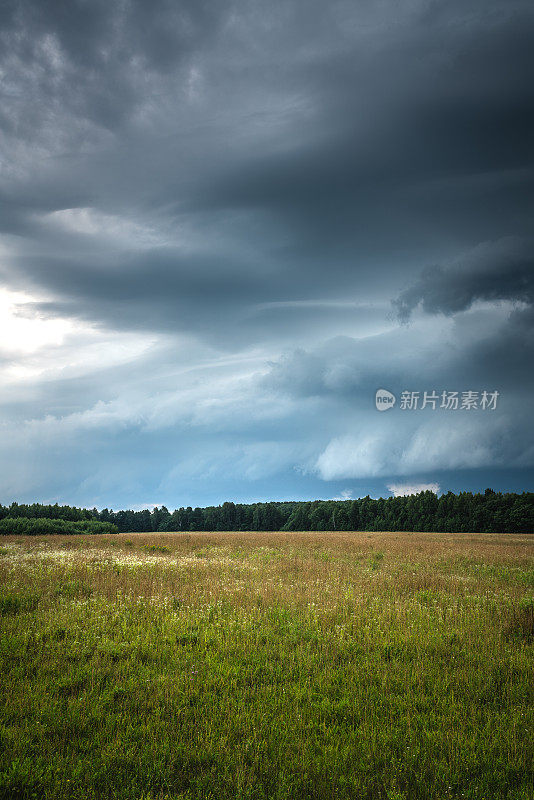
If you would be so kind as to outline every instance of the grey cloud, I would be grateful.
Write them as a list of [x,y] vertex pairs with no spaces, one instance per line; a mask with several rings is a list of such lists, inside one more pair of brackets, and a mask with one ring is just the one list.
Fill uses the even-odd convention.
[[[4,26],[8,53],[51,30],[75,69],[95,76],[102,91],[112,93],[114,103],[132,105],[120,81],[133,81],[135,106],[152,90],[127,60],[133,57],[157,72],[153,116],[161,125],[158,131],[134,122],[119,147],[107,140],[76,158],[49,161],[29,178],[15,177],[4,191],[4,225],[13,232],[43,239],[33,217],[36,212],[87,205],[128,217],[140,212],[157,218],[163,237],[179,229],[184,219],[206,233],[204,253],[191,255],[192,266],[211,259],[213,280],[224,273],[227,254],[220,258],[219,219],[232,230],[232,246],[247,243],[250,272],[268,272],[267,300],[343,295],[363,299],[367,290],[379,294],[385,278],[394,282],[396,271],[413,272],[430,249],[443,254],[443,223],[453,241],[464,240],[467,209],[471,236],[487,233],[502,216],[501,206],[523,202],[525,223],[532,193],[528,185],[509,187],[508,171],[530,165],[532,50],[528,48],[534,24],[526,3],[495,4],[492,16],[479,3],[413,6],[394,15],[395,27],[369,3],[352,12],[343,4],[286,4],[271,8],[219,3],[215,13],[202,4],[98,4],[83,6],[25,3],[18,12],[13,5]],[[178,73],[176,86],[164,82],[178,68],[185,53],[206,77],[198,105],[174,91],[187,83],[187,75]],[[68,92],[74,91],[82,105],[90,92],[82,78],[78,84],[61,61],[67,92],[54,117],[59,126],[72,115],[83,118],[83,108],[71,110]],[[495,203],[489,206],[485,187],[469,192],[439,188],[440,183],[481,173],[493,175]],[[106,279],[74,258],[64,272],[88,272],[80,284]],[[26,271],[44,282],[49,272],[54,292],[54,272],[26,262]],[[174,60],[157,54],[168,52],[159,37],[175,36]],[[152,297],[135,277],[130,285],[140,287],[139,302]],[[27,56],[24,75],[36,72],[36,63]],[[145,272],[152,274],[152,254],[147,255]],[[68,242],[56,242],[63,259]],[[230,268],[228,298],[235,292]],[[116,42],[108,61],[101,55]],[[25,20],[22,41],[15,33]],[[61,79],[53,89],[61,96]],[[80,32],[87,13],[86,34]]]
[[17,263],[17,278],[19,285],[33,285],[37,291],[42,288],[52,292],[58,299],[34,305],[36,311],[51,316],[78,317],[121,329],[168,332],[190,332],[207,339],[218,339],[221,344],[239,339],[239,333],[232,331],[244,307],[265,297],[265,280],[236,258],[232,259],[227,255],[185,255],[170,248],[157,248],[140,253],[126,253],[111,262],[109,257],[103,260],[101,254],[94,254],[92,261],[60,257],[20,258]]
[[444,470],[457,469],[472,469],[501,466],[504,462],[509,466],[532,464],[534,451],[526,445],[519,436],[513,436],[510,421],[501,417],[490,425],[483,419],[468,419],[464,416],[456,420],[432,420],[399,428],[392,425],[367,424],[365,430],[333,439],[319,456],[316,463],[317,472],[326,480],[356,477],[386,476],[390,474],[407,475],[429,472],[437,474]]
[[419,303],[427,313],[453,314],[468,308],[477,300],[495,301],[510,300],[532,304],[534,300],[534,241],[508,238],[495,242],[488,242],[480,245],[470,252],[466,256],[447,268],[437,266],[426,269],[417,282],[403,291],[393,303],[400,321],[407,321]]
[[36,139],[60,114],[112,130],[119,126],[147,100],[147,94],[152,88],[151,73],[165,74],[174,69],[207,43],[220,24],[220,10],[227,11],[227,7],[198,1],[180,0],[179,4],[160,0],[149,3],[132,0],[125,3],[98,1],[89,3],[65,0],[38,2],[34,0],[9,0],[3,6],[0,21],[0,34],[4,52],[3,65],[7,78],[2,117],[3,126],[10,132]]

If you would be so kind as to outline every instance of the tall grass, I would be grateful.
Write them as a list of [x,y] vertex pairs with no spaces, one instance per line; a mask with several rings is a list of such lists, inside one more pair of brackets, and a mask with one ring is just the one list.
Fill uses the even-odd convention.
[[213,534],[6,538],[0,551],[1,700],[0,731],[0,798],[244,799],[321,798],[407,799],[450,798],[528,800],[534,797],[533,760],[534,723],[533,680],[534,536],[467,534],[236,534]]

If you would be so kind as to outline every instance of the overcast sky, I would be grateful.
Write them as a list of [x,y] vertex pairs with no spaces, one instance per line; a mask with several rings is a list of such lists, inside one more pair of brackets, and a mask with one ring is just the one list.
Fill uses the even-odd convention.
[[[0,502],[54,501],[104,508],[203,505],[221,502],[390,495],[427,485],[441,490],[534,489],[534,256],[534,12],[531,0],[359,0],[355,2],[328,0],[4,0],[0,8]],[[398,398],[391,410],[376,410],[375,390],[386,389]],[[440,408],[443,392],[459,392],[459,408]],[[418,408],[402,408],[403,392],[420,392]],[[461,408],[462,392],[478,392],[478,408]],[[498,392],[493,406],[481,408],[483,392]],[[425,392],[438,394],[436,406],[421,407]]]

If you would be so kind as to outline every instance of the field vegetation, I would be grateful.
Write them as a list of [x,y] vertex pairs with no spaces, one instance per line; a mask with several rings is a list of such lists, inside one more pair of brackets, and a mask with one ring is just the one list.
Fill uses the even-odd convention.
[[528,534],[328,533],[205,533],[2,537],[0,544],[0,798],[165,800],[191,799],[234,800],[352,798],[360,800],[533,799],[533,770],[534,536]]

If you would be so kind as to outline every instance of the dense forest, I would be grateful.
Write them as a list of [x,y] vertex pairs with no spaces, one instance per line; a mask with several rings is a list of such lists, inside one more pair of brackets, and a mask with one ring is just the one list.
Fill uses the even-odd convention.
[[[467,532],[534,532],[534,493],[498,493],[488,488],[484,494],[461,493],[457,494],[450,492],[439,497],[430,490],[409,496],[372,499],[368,496],[352,500],[320,500],[308,502],[276,502],[245,504],[226,502],[221,505],[202,508],[183,507],[171,512],[164,506],[142,511],[82,509],[68,506],[12,503],[9,507],[0,505],[0,534],[61,532],[76,533],[95,533],[167,531],[330,531],[341,530]],[[56,524],[49,525],[48,520],[57,520]]]
[[19,517],[5,517],[0,520],[0,535],[51,535],[64,534],[68,535],[81,534],[95,534],[118,533],[117,525],[101,522],[93,518],[89,520],[85,519],[79,520],[65,520],[60,518],[30,517],[17,516]]

